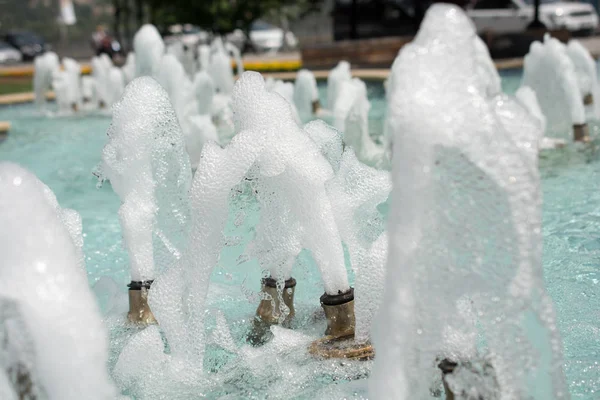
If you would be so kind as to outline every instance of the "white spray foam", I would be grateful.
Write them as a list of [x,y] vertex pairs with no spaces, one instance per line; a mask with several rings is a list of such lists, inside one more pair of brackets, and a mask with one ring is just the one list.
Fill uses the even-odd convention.
[[35,354],[35,370],[40,384],[49,397],[55,399],[113,399],[116,393],[109,379],[106,368],[108,345],[107,335],[101,321],[99,311],[88,285],[87,278],[80,268],[83,262],[81,252],[74,243],[72,235],[65,226],[48,194],[50,190],[31,173],[14,164],[3,162],[0,166],[0,208],[5,211],[0,214],[0,240],[4,262],[0,270],[0,295],[16,302],[33,341]]
[[[474,26],[462,10],[452,5],[434,5],[429,10],[414,41],[403,48],[395,62],[388,106],[388,130],[393,136],[394,155],[392,172],[393,190],[389,221],[389,251],[384,299],[376,321],[375,334],[376,357],[370,384],[370,397],[402,400],[426,396],[437,359],[468,360],[478,365],[485,354],[473,355],[475,330],[470,312],[461,312],[466,301],[475,309],[487,350],[494,355],[491,365],[503,398],[562,398],[567,393],[561,367],[560,342],[542,277],[541,252],[540,178],[537,169],[537,144],[541,133],[527,112],[517,103],[500,104],[482,88],[477,71]],[[453,382],[455,391],[468,390],[474,393],[481,389],[460,378]],[[529,323],[546,333],[546,340],[536,339],[535,348],[530,340]],[[549,365],[537,364],[540,352],[553,358]],[[522,131],[520,118],[531,119]],[[529,380],[533,375],[537,380],[533,390]]]

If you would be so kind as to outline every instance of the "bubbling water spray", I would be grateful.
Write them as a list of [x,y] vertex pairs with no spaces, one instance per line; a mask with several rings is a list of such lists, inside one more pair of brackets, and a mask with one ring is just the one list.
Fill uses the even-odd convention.
[[135,62],[136,77],[147,76],[153,76],[156,72],[160,62],[165,52],[165,46],[161,36],[157,29],[153,25],[147,24],[140,28],[134,37],[133,44],[136,59]]
[[125,243],[130,259],[132,283],[139,282],[133,290],[142,290],[148,287],[159,271],[167,267],[180,257],[187,238],[187,228],[189,217],[188,191],[191,180],[191,168],[184,146],[182,133],[167,94],[156,81],[146,76],[135,80],[127,86],[124,96],[114,107],[112,124],[107,132],[109,139],[103,150],[100,171],[102,178],[110,180],[113,189],[122,201],[119,213]]
[[46,104],[46,94],[51,88],[54,74],[59,71],[59,60],[57,54],[52,52],[48,52],[36,57],[34,63],[34,75],[33,84],[35,96],[35,102],[39,109],[44,109]]
[[[8,346],[17,352],[15,361],[30,361],[25,364],[12,365],[19,368],[16,384],[20,384],[14,398],[28,398],[25,393],[35,396],[35,389],[42,396],[54,399],[113,399],[117,395],[106,370],[108,341],[98,308],[89,288],[83,265],[82,252],[76,243],[81,242],[80,232],[72,226],[69,230],[63,221],[78,221],[74,211],[61,209],[50,189],[29,172],[13,163],[0,163],[0,229],[0,245],[3,261],[0,271],[0,300],[2,307],[4,335],[3,346]],[[16,337],[10,335],[17,322],[21,329]],[[31,343],[21,345],[28,332]],[[2,387],[0,393],[6,393],[11,388]],[[12,310],[9,314],[6,307],[12,304]],[[31,351],[31,355],[23,354],[24,350]],[[0,380],[0,386],[6,385],[6,381]],[[28,379],[31,385],[23,385]]]
[[350,80],[346,80],[338,83],[339,89],[338,98],[333,109],[334,119],[334,126],[339,130],[344,132],[344,142],[349,146],[353,147],[359,160],[368,165],[379,168],[383,168],[388,167],[389,161],[387,160],[384,148],[373,141],[369,134],[368,114],[370,107],[370,103],[367,96],[367,91],[365,83],[357,78]]
[[522,86],[527,86],[535,91],[539,104],[547,120],[547,136],[570,141],[572,137],[571,132],[574,127],[580,127],[586,124],[585,110],[575,67],[567,51],[567,47],[556,39],[546,35],[543,42],[535,42],[531,45],[530,52],[525,56]]
[[[519,104],[511,104],[516,115],[509,113],[483,90],[479,79],[473,25],[461,9],[448,5],[434,5],[429,10],[414,41],[402,49],[394,64],[391,94],[388,106],[388,129],[393,135],[394,156],[392,172],[393,188],[389,228],[390,243],[384,300],[378,316],[375,332],[376,358],[370,384],[370,395],[374,398],[413,399],[427,396],[436,361],[442,360],[447,388],[456,395],[487,396],[491,398],[563,398],[567,396],[561,364],[560,345],[550,300],[545,292],[541,264],[540,178],[537,169],[537,142],[541,136],[534,121],[526,121],[525,130],[519,120],[530,118]],[[531,339],[531,331],[538,332],[535,339]],[[539,354],[551,355],[549,361]]]
[[302,69],[297,73],[294,88],[294,103],[302,120],[306,120],[316,113],[319,107],[319,97],[317,83],[313,73],[306,69]]
[[332,111],[335,110],[337,102],[340,97],[341,83],[346,81],[350,81],[352,78],[350,67],[350,64],[346,61],[340,61],[335,68],[331,70],[328,76],[327,83],[327,105],[328,109]]

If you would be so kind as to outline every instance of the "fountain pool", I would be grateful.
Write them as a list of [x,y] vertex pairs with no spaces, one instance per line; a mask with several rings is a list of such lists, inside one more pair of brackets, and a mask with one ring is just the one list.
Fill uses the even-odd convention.
[[[229,222],[226,230],[227,244],[214,271],[207,301],[210,315],[208,319],[209,339],[205,360],[205,370],[215,372],[213,381],[197,384],[203,393],[179,388],[170,398],[190,398],[190,393],[203,394],[210,398],[264,398],[267,393],[273,398],[360,398],[367,395],[366,378],[373,362],[314,360],[306,352],[306,344],[322,335],[325,324],[317,299],[322,293],[321,277],[311,258],[302,252],[294,267],[294,276],[299,282],[295,296],[297,337],[284,339],[298,344],[281,353],[276,341],[265,349],[241,351],[237,355],[243,362],[227,363],[236,357],[234,353],[245,341],[257,305],[261,270],[255,261],[248,261],[243,257],[245,246],[254,235],[253,227],[258,219],[258,205],[241,193],[231,205]],[[93,167],[98,164],[110,119],[104,116],[82,115],[60,118],[48,118],[39,114],[32,104],[0,108],[0,120],[10,120],[13,127],[7,140],[0,144],[0,159],[16,162],[34,173],[54,191],[61,206],[78,210],[83,220],[84,250],[89,281],[95,290],[111,331],[111,352],[110,369],[114,368],[122,346],[131,333],[120,324],[127,309],[126,285],[130,280],[127,254],[121,243],[121,230],[118,219],[119,199],[108,184],[95,190],[97,181],[92,175]],[[600,177],[600,157],[571,148],[560,150],[549,158],[543,152],[541,165],[544,195],[543,216],[544,256],[544,276],[549,294],[553,298],[564,345],[565,372],[572,398],[584,400],[597,399],[600,393],[600,205],[600,195],[596,183]],[[368,83],[368,94],[372,104],[369,117],[372,134],[381,133],[385,104],[383,86],[379,83]],[[520,71],[502,73],[504,91],[512,94],[519,87]],[[224,316],[233,336],[225,338],[220,327]],[[319,84],[321,103],[325,105],[326,87]],[[242,215],[236,202],[245,202],[246,215]],[[214,312],[216,304],[223,314]],[[353,277],[348,267],[351,282]]]

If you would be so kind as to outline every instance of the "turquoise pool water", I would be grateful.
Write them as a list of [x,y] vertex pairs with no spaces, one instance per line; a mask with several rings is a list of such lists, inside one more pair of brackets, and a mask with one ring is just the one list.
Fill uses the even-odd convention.
[[[542,162],[544,201],[544,270],[548,291],[554,300],[564,344],[565,370],[573,399],[589,400],[600,398],[600,193],[597,189],[600,178],[600,159],[594,151],[571,150],[545,155]],[[109,184],[99,188],[91,171],[99,161],[110,119],[104,116],[53,118],[39,116],[31,104],[0,108],[0,120],[11,120],[12,128],[8,139],[0,144],[0,159],[16,162],[32,171],[55,192],[61,206],[76,209],[82,215],[87,272],[92,286],[103,277],[109,277],[116,283],[117,297],[108,295],[113,283],[104,279],[96,290],[112,331],[111,368],[119,350],[131,332],[115,327],[126,306],[126,285],[129,281],[127,254],[122,247],[117,212],[120,203]],[[230,363],[236,356],[209,344],[205,365],[208,371],[217,372],[214,385],[206,387],[203,393],[210,398],[265,398],[268,389],[272,398],[359,398],[366,393],[365,384],[371,362],[315,361],[306,356],[303,347],[287,355],[285,360],[262,360],[262,367],[267,371],[262,375],[246,363]],[[209,309],[222,311],[231,329],[234,340],[239,346],[243,344],[258,302],[257,295],[261,273],[255,262],[247,260],[243,254],[245,245],[252,238],[257,206],[251,199],[240,196],[232,206],[232,217],[226,233],[228,240],[214,274],[208,300]],[[309,257],[302,254],[293,270],[298,283],[296,295],[297,330],[312,339],[319,338],[324,328],[318,298],[322,293],[319,275]],[[381,84],[370,84],[372,132],[380,130],[384,107],[383,92]],[[519,72],[511,71],[503,76],[503,89],[513,93],[518,85]],[[232,222],[243,218],[245,223],[237,225]],[[211,318],[208,329],[215,327]],[[321,86],[321,98],[326,98]]]

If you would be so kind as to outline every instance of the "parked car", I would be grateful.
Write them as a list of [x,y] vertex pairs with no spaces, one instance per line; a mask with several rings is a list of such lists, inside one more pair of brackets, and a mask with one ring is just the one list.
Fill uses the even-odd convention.
[[38,55],[42,54],[50,48],[41,37],[31,32],[10,32],[5,37],[5,41],[20,51],[24,60],[31,60]]
[[[491,31],[502,34],[523,32],[533,20],[534,16],[533,0],[479,0],[466,11],[474,22],[478,32]],[[539,15],[540,22],[548,29],[553,30],[565,29],[575,34],[591,35],[598,26],[598,14],[591,4],[576,2],[570,2],[554,0],[541,0]]]
[[0,64],[16,63],[22,60],[22,56],[20,52],[16,49],[7,43],[0,40]]
[[251,24],[249,37],[251,46],[257,51],[280,51],[285,45],[289,48],[294,48],[297,46],[298,42],[294,34],[290,30],[284,34],[283,29],[261,20],[256,20]]
[[164,36],[163,39],[166,45],[169,45],[178,41],[180,41],[184,44],[193,48],[201,44],[207,44],[210,40],[210,36],[209,32],[203,30],[197,26],[189,24],[177,24],[169,27],[167,32]]

